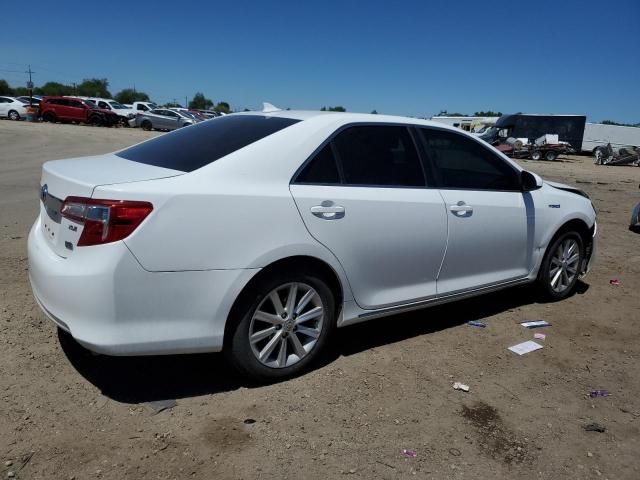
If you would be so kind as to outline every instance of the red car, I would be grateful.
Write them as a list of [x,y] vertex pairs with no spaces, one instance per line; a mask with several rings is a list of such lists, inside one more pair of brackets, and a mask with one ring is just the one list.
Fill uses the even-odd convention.
[[41,118],[45,121],[54,123],[59,121],[64,123],[71,122],[85,123],[95,125],[112,126],[119,123],[119,116],[109,110],[99,109],[90,101],[74,97],[54,96],[45,96],[39,105]]

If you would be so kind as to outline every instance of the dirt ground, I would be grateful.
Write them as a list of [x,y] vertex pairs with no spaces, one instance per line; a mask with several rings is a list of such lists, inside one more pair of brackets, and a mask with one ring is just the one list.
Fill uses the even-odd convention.
[[[278,479],[374,478],[487,479],[491,478],[580,479],[640,479],[640,377],[638,373],[640,305],[640,236],[627,230],[631,209],[640,199],[640,168],[595,166],[589,157],[569,157],[553,163],[525,161],[523,166],[552,180],[577,185],[589,193],[599,212],[599,248],[597,264],[575,296],[558,303],[538,303],[530,287],[517,288],[455,304],[387,318],[339,330],[325,363],[301,378],[263,387],[250,387],[238,379],[219,354],[139,358],[92,356],[56,330],[35,305],[27,278],[26,237],[37,212],[40,169],[45,160],[108,152],[158,134],[136,130],[0,121],[0,476],[24,479],[183,479]],[[523,329],[517,322],[538,319],[550,321],[543,349],[518,358],[507,347],[533,338],[534,331]],[[147,402],[176,399],[176,407],[156,413]],[[610,397],[589,398],[592,389],[607,389]],[[468,394],[451,388],[455,380],[470,385]],[[584,427],[594,422],[606,428],[606,432],[586,431]],[[474,328],[465,323],[472,319],[485,321],[488,328]],[[415,456],[403,454],[403,449],[415,449]],[[620,280],[619,287],[608,284],[614,277]]]

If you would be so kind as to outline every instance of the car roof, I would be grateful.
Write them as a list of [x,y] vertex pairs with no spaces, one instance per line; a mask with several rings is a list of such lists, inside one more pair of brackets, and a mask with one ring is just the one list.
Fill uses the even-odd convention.
[[460,132],[460,129],[442,123],[429,120],[410,117],[378,114],[374,114],[343,112],[315,111],[293,110],[279,110],[271,112],[252,111],[248,112],[239,112],[232,115],[258,115],[270,117],[274,117],[289,118],[299,120],[307,120],[324,118],[333,120],[338,123],[397,123],[410,124],[420,126],[431,126],[454,131]]

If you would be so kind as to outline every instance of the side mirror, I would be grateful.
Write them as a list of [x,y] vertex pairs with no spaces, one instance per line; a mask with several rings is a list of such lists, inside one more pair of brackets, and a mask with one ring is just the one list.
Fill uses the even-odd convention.
[[523,170],[520,175],[520,180],[521,190],[524,192],[532,191],[538,189],[542,187],[542,180],[539,176],[528,171]]

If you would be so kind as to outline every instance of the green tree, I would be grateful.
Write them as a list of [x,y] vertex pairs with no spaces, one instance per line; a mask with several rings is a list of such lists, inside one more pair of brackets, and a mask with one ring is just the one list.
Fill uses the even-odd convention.
[[94,96],[104,98],[111,98],[112,96],[108,89],[109,83],[106,78],[99,79],[95,78],[89,79],[83,79],[82,83],[78,85],[76,90],[76,94],[80,96],[87,96],[92,97]]
[[149,96],[145,93],[128,88],[122,90],[115,95],[114,99],[123,104],[132,104],[133,102],[140,101],[149,102]]
[[163,105],[161,105],[165,108],[181,108],[182,106],[182,105],[176,102],[168,102]]
[[320,110],[321,111],[340,112],[346,112],[346,110],[343,106],[327,107],[323,106]]
[[6,80],[2,79],[0,79],[0,95],[12,95],[13,91]]
[[198,109],[211,109],[214,105],[213,101],[205,97],[203,93],[197,92],[189,103],[187,108]]
[[40,87],[34,89],[34,94],[46,96],[50,96],[73,95],[73,87],[57,82],[48,82]]
[[371,111],[371,114],[378,114],[377,110],[375,109]]
[[231,112],[230,106],[229,103],[225,102],[220,102],[215,105],[214,110],[217,112],[226,114]]
[[29,96],[29,90],[27,87],[23,87],[22,86],[18,87],[14,87],[13,90],[13,96]]
[[502,116],[502,112],[486,111],[480,111],[474,113],[474,116],[483,117],[498,117]]

